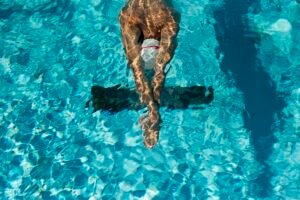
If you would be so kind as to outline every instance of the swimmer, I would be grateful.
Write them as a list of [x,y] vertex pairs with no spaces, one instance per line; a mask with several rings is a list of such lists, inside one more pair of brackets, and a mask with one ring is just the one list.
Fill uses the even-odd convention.
[[[151,148],[158,142],[159,132],[160,116],[159,112],[160,96],[165,78],[164,68],[170,60],[174,50],[174,39],[178,30],[177,22],[175,21],[174,16],[170,8],[165,4],[164,0],[128,0],[125,6],[121,11],[119,17],[122,33],[122,39],[128,63],[133,72],[137,91],[139,93],[141,103],[146,104],[148,111],[148,116],[142,117],[140,122],[144,131],[144,144],[147,148]],[[150,70],[154,72],[151,86],[149,78],[146,76],[145,72]],[[152,56],[152,59],[147,59],[147,57]]]

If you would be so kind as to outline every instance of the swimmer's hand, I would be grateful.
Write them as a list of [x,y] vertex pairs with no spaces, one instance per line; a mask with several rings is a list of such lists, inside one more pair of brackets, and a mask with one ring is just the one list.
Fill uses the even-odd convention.
[[149,148],[150,149],[151,149],[157,144],[159,136],[159,132],[158,131],[148,130],[150,129],[146,130],[145,129],[144,136],[144,143],[145,147]]
[[146,147],[150,149],[154,147],[157,143],[159,138],[159,132],[160,116],[158,112],[157,113],[149,115],[148,117],[148,115],[141,117],[140,122],[143,131],[144,131],[143,135],[144,139],[144,142],[143,140],[145,147]]

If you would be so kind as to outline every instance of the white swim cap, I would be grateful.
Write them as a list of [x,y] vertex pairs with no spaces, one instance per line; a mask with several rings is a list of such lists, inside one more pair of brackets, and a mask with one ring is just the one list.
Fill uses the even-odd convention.
[[156,60],[156,56],[158,52],[159,46],[159,41],[154,39],[145,39],[142,44],[142,47],[141,56],[144,62],[144,68],[147,69],[154,69],[155,67]]
[[281,18],[279,19],[274,23],[271,26],[271,30],[276,32],[287,33],[291,31],[292,27],[291,23],[286,19]]

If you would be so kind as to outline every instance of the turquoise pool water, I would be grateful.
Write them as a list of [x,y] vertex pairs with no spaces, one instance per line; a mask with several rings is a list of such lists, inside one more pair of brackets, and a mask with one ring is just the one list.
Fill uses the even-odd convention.
[[177,37],[178,45],[174,56],[168,67],[166,86],[178,86],[187,87],[197,85],[213,86],[214,90],[214,100],[200,109],[160,109],[162,120],[159,144],[152,151],[143,147],[142,134],[138,120],[145,110],[124,110],[113,114],[100,111],[92,113],[92,109],[85,109],[85,102],[91,97],[90,88],[94,85],[109,87],[119,84],[127,88],[134,88],[134,83],[131,72],[127,69],[117,16],[126,1],[122,0],[105,1],[101,0],[82,1],[76,0],[18,0],[14,1],[0,0],[0,195],[1,199],[188,199],[300,199],[300,138],[300,3],[295,0],[262,0],[253,2],[232,0],[189,0],[172,2],[175,8],[181,15],[180,30]]

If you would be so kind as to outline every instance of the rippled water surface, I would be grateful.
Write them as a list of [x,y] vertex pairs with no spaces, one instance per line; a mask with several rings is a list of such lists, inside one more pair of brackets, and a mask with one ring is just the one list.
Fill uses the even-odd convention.
[[300,199],[300,111],[300,2],[295,0],[270,0],[250,1],[226,0],[173,1],[173,6],[181,14],[180,29],[177,37],[178,45],[173,58],[169,64],[167,77],[165,85],[169,87],[177,86],[186,87],[197,85],[212,86],[214,90],[214,100],[200,109],[160,109],[162,120],[159,144],[151,151],[143,146],[141,129],[138,120],[145,110],[125,110],[115,113],[100,111],[92,113],[92,109],[85,109],[85,102],[91,97],[90,90],[93,85],[109,87],[119,84],[125,88],[134,88],[134,81],[128,68],[121,41],[118,14],[126,0],[92,0],[88,1],[70,0],[18,0],[14,1],[0,0],[0,199],[202,199]]

